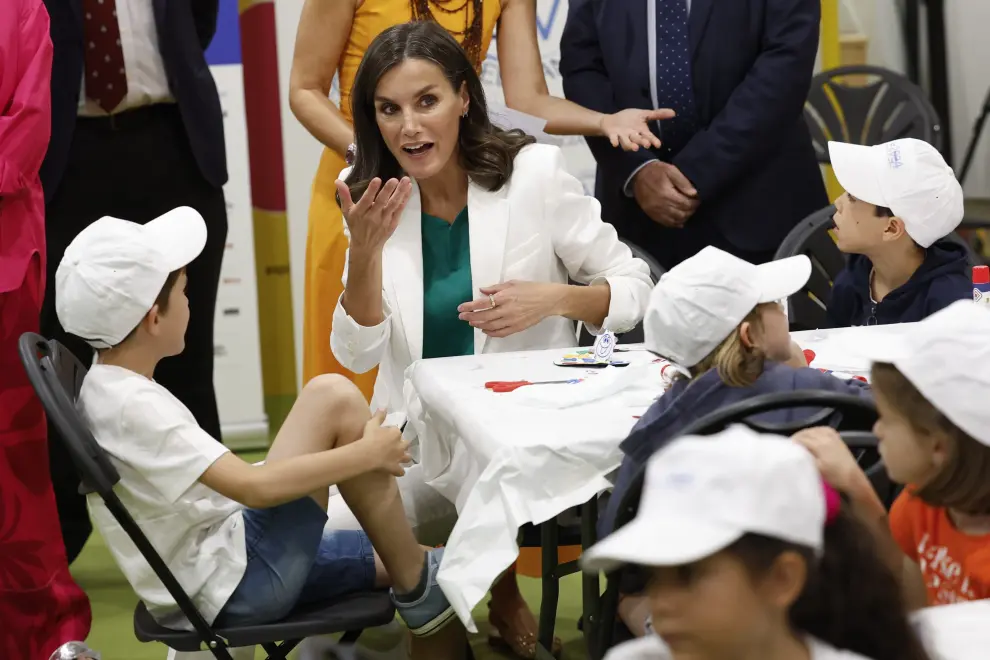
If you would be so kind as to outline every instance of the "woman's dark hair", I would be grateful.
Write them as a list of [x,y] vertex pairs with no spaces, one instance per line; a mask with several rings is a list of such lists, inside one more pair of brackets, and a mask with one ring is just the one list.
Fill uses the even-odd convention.
[[837,648],[855,652],[873,660],[929,660],[929,656],[909,620],[899,583],[881,559],[872,535],[864,525],[844,509],[825,529],[825,546],[823,556],[819,559],[810,548],[756,534],[747,534],[726,550],[741,560],[752,576],[759,577],[766,573],[780,554],[790,550],[802,555],[808,563],[808,578],[803,591],[789,611],[791,625],[798,632],[815,637]]
[[356,148],[354,164],[346,180],[353,200],[359,199],[373,178],[378,177],[384,181],[403,176],[399,164],[385,143],[376,121],[375,94],[380,80],[387,72],[408,59],[424,60],[437,65],[456,92],[465,84],[469,99],[468,115],[460,120],[458,159],[472,181],[491,191],[499,190],[511,176],[514,158],[524,146],[535,143],[535,139],[519,130],[505,131],[494,126],[490,121],[483,86],[466,53],[451,34],[434,21],[417,21],[397,25],[384,31],[376,37],[366,52],[356,74],[351,99]]

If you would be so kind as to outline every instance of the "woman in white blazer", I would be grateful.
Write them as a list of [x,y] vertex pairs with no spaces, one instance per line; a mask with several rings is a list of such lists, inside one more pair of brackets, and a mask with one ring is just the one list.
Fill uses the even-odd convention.
[[[480,80],[455,38],[429,21],[397,26],[382,33],[369,49],[357,73],[352,95],[357,158],[336,183],[350,241],[343,296],[336,302],[330,344],[341,365],[360,374],[379,366],[372,407],[393,412],[403,409],[403,373],[417,359],[574,346],[576,320],[593,330],[627,331],[641,320],[652,285],[648,266],[619,241],[615,229],[601,220],[599,205],[565,169],[560,148],[540,145],[520,131],[503,131],[491,125]],[[532,658],[536,626],[511,580],[502,579],[493,590],[492,621],[518,654]],[[414,467],[400,480],[407,510],[424,543],[423,524],[440,522],[448,533],[455,515],[452,506],[427,487]],[[339,508],[331,511],[331,521],[347,515]]]

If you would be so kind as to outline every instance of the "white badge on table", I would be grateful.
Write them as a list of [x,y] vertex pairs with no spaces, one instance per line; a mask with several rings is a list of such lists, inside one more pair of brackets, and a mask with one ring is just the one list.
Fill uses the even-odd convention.
[[593,349],[595,360],[598,362],[610,362],[615,346],[615,334],[609,331],[605,331],[596,338]]

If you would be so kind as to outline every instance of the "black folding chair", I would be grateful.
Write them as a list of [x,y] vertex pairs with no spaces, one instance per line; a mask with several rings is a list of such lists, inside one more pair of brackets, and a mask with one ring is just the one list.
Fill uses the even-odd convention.
[[[876,451],[877,441],[870,431],[877,417],[875,405],[871,400],[849,394],[809,390],[757,396],[723,408],[706,415],[687,427],[680,436],[698,435],[705,436],[717,433],[734,424],[741,423],[759,432],[788,436],[806,428],[833,423],[850,447],[858,452],[860,464],[876,479],[875,485],[880,485],[880,475],[886,476]],[[601,599],[600,611],[601,621],[597,634],[598,646],[588,648],[593,659],[600,660],[613,645],[622,568],[607,574],[607,587]],[[617,513],[615,528],[619,528],[633,519],[638,509],[645,470],[644,464],[624,495]],[[763,422],[755,417],[768,412],[806,408],[819,409],[816,414],[786,425]],[[890,494],[885,492],[881,496],[886,502]]]
[[[620,239],[623,243],[629,247],[634,257],[638,258],[645,262],[649,267],[652,281],[655,286],[666,271],[660,264],[649,252],[628,240]],[[627,344],[640,343],[644,341],[644,332],[642,323],[638,323],[631,331],[618,335],[617,340]],[[579,346],[586,347],[593,346],[596,338],[581,323],[579,337]]]
[[55,340],[49,341],[34,333],[25,333],[19,340],[20,357],[31,383],[47,414],[67,448],[81,479],[80,492],[86,494],[97,493],[154,571],[194,630],[188,631],[164,628],[153,619],[142,602],[138,603],[134,616],[134,635],[142,642],[160,642],[177,651],[190,652],[208,649],[217,660],[231,660],[229,648],[261,645],[267,652],[269,660],[285,660],[290,651],[305,637],[343,632],[342,643],[354,643],[364,629],[387,624],[394,619],[395,612],[387,593],[383,591],[359,593],[331,602],[299,608],[281,621],[263,625],[216,629],[207,623],[156,550],[113,491],[120,477],[108,456],[97,443],[74,407],[87,369],[72,354]]
[[824,71],[813,77],[809,95],[804,108],[805,117],[819,162],[830,163],[827,141],[838,141],[870,146],[902,138],[912,137],[928,142],[941,151],[943,137],[938,114],[922,89],[902,75],[880,67],[864,65],[853,65]]
[[807,284],[802,290],[789,298],[788,307],[788,317],[792,331],[822,328],[825,323],[826,309],[834,279],[846,265],[846,257],[837,247],[829,232],[833,225],[834,206],[831,205],[813,213],[798,223],[783,240],[775,255],[776,260],[803,254],[809,258],[812,264],[811,275]]
[[[807,284],[802,290],[788,299],[788,316],[791,330],[810,330],[824,327],[826,311],[834,279],[846,265],[846,255],[841,252],[829,232],[833,225],[834,206],[831,205],[813,213],[798,223],[783,240],[775,255],[775,260],[803,254],[808,256],[812,264],[811,275]],[[982,263],[974,248],[957,233],[953,232],[943,239],[961,246],[966,250],[968,262],[972,266]]]

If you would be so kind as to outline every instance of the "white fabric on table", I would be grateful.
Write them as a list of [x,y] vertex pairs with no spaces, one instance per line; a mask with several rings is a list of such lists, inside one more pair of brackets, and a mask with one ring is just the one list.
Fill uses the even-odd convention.
[[815,359],[810,366],[849,374],[855,376],[869,377],[871,364],[861,353],[857,346],[859,340],[864,336],[881,337],[895,336],[906,331],[913,324],[894,324],[881,326],[865,326],[849,328],[804,331],[792,333],[792,337],[802,349],[811,349],[815,354]]
[[[419,438],[421,464],[428,483],[456,504],[460,516],[447,544],[438,579],[446,595],[469,630],[475,630],[470,614],[496,579],[518,556],[517,529],[526,522],[541,523],[611,487],[606,476],[618,467],[622,457],[618,446],[644,411],[663,390],[661,368],[645,350],[615,355],[632,363],[629,367],[591,370],[553,365],[566,351],[552,350],[522,353],[459,357],[416,362],[407,373],[406,410]],[[589,389],[599,389],[592,401],[580,407],[545,407],[548,397],[579,393],[584,384],[531,386],[500,394],[485,390],[485,382],[497,380],[555,380],[587,377]],[[530,405],[541,397],[541,408]]]
[[913,619],[926,645],[933,660],[986,660],[990,655],[990,600],[983,600],[925,608],[913,614]]

